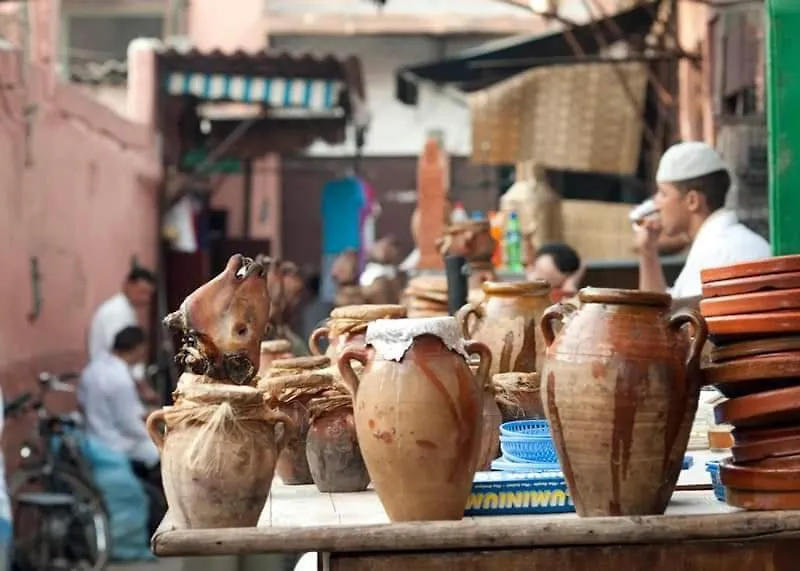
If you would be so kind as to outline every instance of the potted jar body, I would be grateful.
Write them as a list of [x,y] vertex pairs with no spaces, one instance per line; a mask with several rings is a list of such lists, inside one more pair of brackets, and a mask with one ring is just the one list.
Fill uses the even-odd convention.
[[[542,331],[548,350],[541,376],[542,399],[562,468],[579,516],[645,515],[664,513],[682,466],[701,386],[699,363],[707,332],[703,318],[695,310],[670,314],[671,296],[628,290],[586,288],[578,294],[582,305],[566,319],[558,336],[554,336],[553,323],[570,311],[558,305],[547,310],[542,319]],[[693,337],[690,341],[683,329],[684,324],[692,324]]]

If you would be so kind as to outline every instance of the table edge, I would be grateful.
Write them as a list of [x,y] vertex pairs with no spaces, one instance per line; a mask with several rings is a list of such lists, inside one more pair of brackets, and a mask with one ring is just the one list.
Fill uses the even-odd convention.
[[164,557],[318,551],[323,552],[447,551],[468,549],[583,546],[621,544],[644,544],[695,541],[754,541],[758,540],[800,538],[800,511],[773,511],[699,515],[675,515],[557,519],[535,516],[488,517],[479,523],[470,520],[307,527],[266,527],[190,530],[174,528],[166,517],[153,537],[150,545],[157,556]]

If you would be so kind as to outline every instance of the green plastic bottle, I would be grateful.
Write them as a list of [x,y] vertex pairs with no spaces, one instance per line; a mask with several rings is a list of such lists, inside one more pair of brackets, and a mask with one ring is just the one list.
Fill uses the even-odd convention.
[[505,255],[506,266],[509,271],[520,273],[524,271],[522,260],[522,236],[519,221],[516,212],[510,212],[506,222],[505,237]]

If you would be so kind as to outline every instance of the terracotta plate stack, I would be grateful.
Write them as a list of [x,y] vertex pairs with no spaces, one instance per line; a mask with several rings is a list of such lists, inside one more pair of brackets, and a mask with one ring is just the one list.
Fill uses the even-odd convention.
[[703,295],[700,308],[708,324],[709,338],[714,344],[704,371],[707,383],[715,385],[727,399],[715,408],[716,422],[734,425],[732,457],[721,464],[720,473],[728,504],[749,509],[800,509],[800,256],[787,256],[710,269],[702,271]]
[[418,276],[410,281],[404,293],[404,303],[408,308],[408,318],[421,317],[444,316],[449,315],[448,308],[448,298],[447,279],[442,276]]

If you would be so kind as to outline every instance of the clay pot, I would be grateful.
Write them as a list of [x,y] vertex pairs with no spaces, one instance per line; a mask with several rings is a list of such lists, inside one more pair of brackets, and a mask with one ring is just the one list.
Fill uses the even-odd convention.
[[[391,521],[461,520],[470,493],[480,445],[482,421],[482,395],[491,362],[491,354],[485,344],[463,340],[454,317],[384,320],[374,321],[368,326],[365,348],[347,347],[339,357],[339,367],[346,385],[354,396],[356,429],[363,456],[377,493]],[[472,374],[466,360],[468,354],[478,354],[481,360],[477,375]],[[351,359],[366,364],[360,381],[350,367]]]
[[269,367],[274,360],[292,358],[291,344],[288,340],[282,339],[266,341],[261,343],[260,356],[259,374],[263,374]]
[[322,355],[319,345],[320,338],[326,337],[328,341],[328,347],[325,355],[334,360],[338,357],[338,353],[349,343],[363,343],[368,323],[377,319],[405,318],[407,313],[406,307],[402,305],[350,305],[336,308],[332,310],[327,326],[316,329],[309,337],[308,344],[313,355]]
[[769,291],[718,297],[700,300],[699,308],[704,317],[721,316],[730,316],[735,315],[800,309],[800,289]]
[[502,416],[502,423],[516,420],[541,419],[545,418],[540,391],[540,375],[536,373],[509,372],[495,375],[492,382],[494,386],[496,399]]
[[[490,470],[492,461],[499,456],[500,448],[499,440],[500,436],[500,426],[503,420],[501,412],[496,400],[495,391],[490,381],[483,390],[483,398],[481,440],[478,457],[476,463],[476,471],[481,471]],[[477,375],[480,364],[476,363],[470,362],[470,368],[473,374]]]
[[[554,322],[564,317],[564,306],[558,305],[550,307],[542,318],[542,331],[548,350],[542,373],[542,399],[562,468],[579,515],[590,516],[662,514],[666,508],[680,471],[698,401],[700,386],[699,360],[707,333],[704,321],[697,311],[683,311],[670,315],[671,296],[667,295],[625,290],[585,288],[578,294],[583,306],[571,314],[556,338],[553,331]],[[695,337],[690,341],[681,329],[685,323],[692,323]]]
[[310,404],[311,420],[306,443],[307,462],[310,468],[313,480],[320,492],[328,493],[345,492],[357,492],[366,490],[370,482],[370,476],[363,459],[358,443],[353,412],[352,399],[351,395],[329,394],[312,400]]
[[[488,345],[493,356],[491,374],[515,371],[524,372],[535,372],[541,364],[544,357],[544,346],[539,325],[539,321],[545,309],[551,305],[549,284],[543,281],[529,281],[527,282],[487,282],[483,284],[485,299],[481,305],[467,304],[459,310],[456,316],[464,337],[482,342]],[[473,316],[477,321],[472,330],[469,324]]]
[[490,262],[495,249],[495,241],[490,232],[490,223],[486,220],[467,220],[459,223],[452,224],[445,228],[444,235],[438,242],[437,246],[442,256],[462,256],[471,262]]
[[[216,384],[189,385],[179,394],[175,405],[155,411],[147,418],[147,428],[161,455],[161,465],[164,490],[172,521],[176,528],[190,529],[248,527],[256,526],[270,490],[277,457],[291,431],[291,421],[285,414],[265,407],[261,393],[256,388]],[[162,421],[166,428],[164,436],[158,428]],[[275,424],[281,424],[284,428],[276,435]]]
[[293,373],[279,374],[287,369],[267,370],[268,375],[273,372],[273,376],[262,377],[258,384],[258,389],[263,392],[266,403],[287,415],[293,423],[295,430],[293,438],[288,439],[283,450],[277,459],[276,471],[282,482],[288,485],[304,485],[313,483],[312,473],[308,464],[306,452],[308,431],[310,426],[309,402],[334,386],[333,375],[326,369],[308,362],[302,358],[275,361],[284,366],[293,364],[306,365],[305,369],[299,366]]

